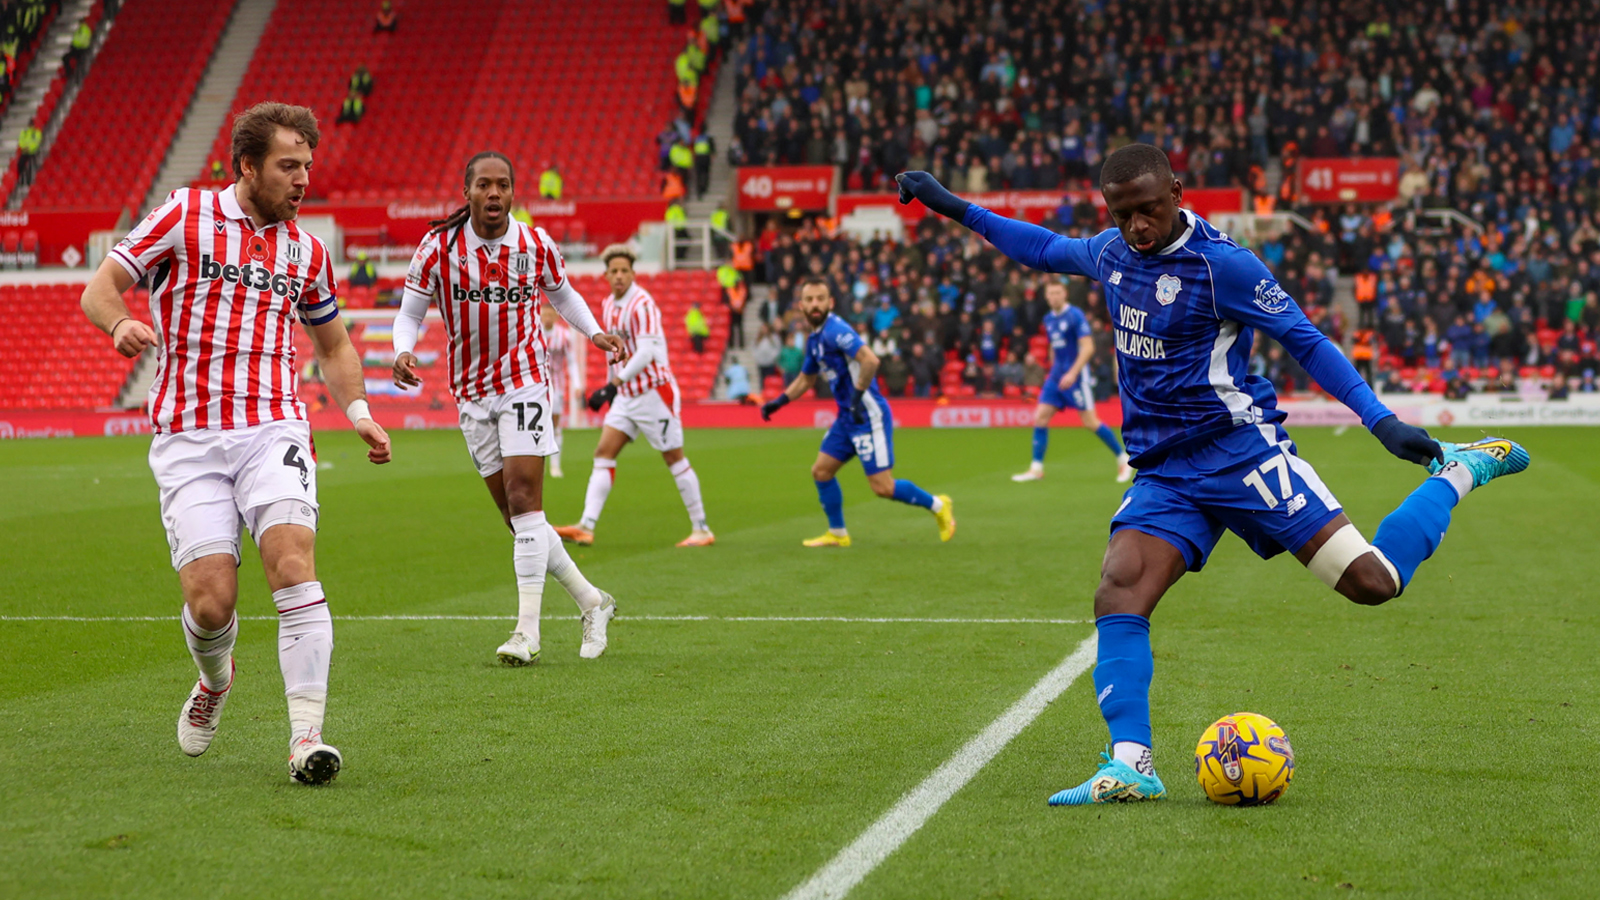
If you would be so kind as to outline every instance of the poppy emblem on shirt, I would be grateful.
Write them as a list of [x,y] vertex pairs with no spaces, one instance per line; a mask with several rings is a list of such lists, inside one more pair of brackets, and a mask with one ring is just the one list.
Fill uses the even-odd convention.
[[1161,305],[1169,305],[1175,301],[1182,288],[1181,280],[1169,274],[1164,274],[1159,277],[1156,283],[1156,298]]
[[492,283],[504,282],[505,274],[503,267],[497,262],[489,262],[484,269],[483,275],[485,282]]
[[268,258],[269,250],[267,243],[260,235],[252,235],[247,244],[246,253],[251,260],[258,262],[263,262]]

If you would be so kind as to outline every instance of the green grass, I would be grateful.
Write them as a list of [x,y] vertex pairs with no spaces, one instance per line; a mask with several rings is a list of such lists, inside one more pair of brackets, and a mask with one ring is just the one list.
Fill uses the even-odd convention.
[[[797,886],[1090,635],[1090,625],[627,621],[631,615],[1089,618],[1107,520],[1121,496],[1103,447],[1082,431],[1057,431],[1047,481],[1017,486],[1006,477],[1027,460],[1025,431],[900,431],[899,474],[956,497],[960,534],[942,546],[926,513],[872,498],[855,467],[842,475],[855,547],[843,552],[804,552],[797,543],[824,527],[807,472],[818,441],[814,431],[699,431],[689,437],[719,545],[703,552],[673,549],[689,527],[670,479],[647,447],[628,450],[596,546],[574,554],[592,580],[619,596],[623,612],[603,660],[579,663],[576,621],[546,621],[542,666],[512,671],[492,664],[515,605],[508,539],[455,433],[399,433],[393,466],[366,466],[350,434],[322,435],[320,573],[336,615],[505,614],[508,621],[339,621],[327,734],[347,758],[340,780],[321,791],[291,785],[283,769],[286,729],[271,621],[243,622],[237,682],[215,745],[198,760],[177,751],[172,725],[195,674],[175,622],[0,622],[0,897],[778,897]],[[1526,429],[1534,467],[1465,501],[1443,546],[1400,601],[1368,609],[1340,600],[1285,555],[1265,563],[1227,536],[1203,574],[1184,578],[1154,616],[1156,757],[1172,799],[1128,808],[1047,809],[1046,795],[1086,778],[1106,737],[1084,675],[853,893],[855,898],[1006,897],[1592,896],[1600,859],[1596,579],[1600,462],[1593,430]],[[0,442],[0,615],[170,616],[179,608],[142,439]],[[1300,756],[1294,788],[1274,807],[1239,810],[1207,804],[1193,780],[1189,750],[1211,719],[1242,708],[1271,715],[1286,727]],[[1300,429],[1299,445],[1368,536],[1419,478],[1361,432]],[[594,434],[569,435],[567,479],[546,485],[553,520],[576,519]],[[258,561],[248,555],[241,571],[241,614],[272,613]],[[546,613],[572,610],[553,586]]]

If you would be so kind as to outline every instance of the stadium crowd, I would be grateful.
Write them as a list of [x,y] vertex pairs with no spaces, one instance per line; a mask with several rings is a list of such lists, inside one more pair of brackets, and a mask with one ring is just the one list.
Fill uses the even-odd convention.
[[[1240,187],[1258,210],[1294,211],[1313,224],[1253,247],[1322,329],[1343,342],[1375,382],[1433,390],[1516,389],[1518,374],[1553,391],[1594,390],[1600,313],[1600,174],[1595,148],[1600,140],[1600,20],[1584,0],[1502,4],[1469,0],[1373,2],[1168,2],[1133,4],[1102,0],[824,4],[775,0],[747,5],[748,32],[729,44],[739,103],[730,158],[737,164],[832,164],[847,190],[889,191],[897,171],[926,168],[956,191],[1094,189],[1104,154],[1134,140],[1160,145],[1187,186]],[[907,391],[937,390],[938,372],[959,369],[961,391],[1023,390],[1044,360],[1027,353],[1043,306],[1038,275],[1022,271],[958,228],[924,223],[904,242],[850,242],[810,223],[793,234],[763,232],[759,271],[776,291],[771,340],[792,347],[795,334],[783,320],[798,276],[818,270],[830,277],[848,315],[907,370]],[[1391,155],[1400,158],[1399,200],[1385,205],[1309,206],[1297,195],[1300,158]],[[1305,374],[1271,343],[1258,347],[1257,366],[1282,387],[1305,386]],[[1066,234],[1092,234],[1104,221],[1091,205],[1065,205],[1043,223]],[[1338,275],[1353,275],[1358,315],[1348,323],[1331,305]],[[1096,289],[1084,283],[1072,295],[1106,331]],[[1109,347],[1095,363],[1109,369]]]

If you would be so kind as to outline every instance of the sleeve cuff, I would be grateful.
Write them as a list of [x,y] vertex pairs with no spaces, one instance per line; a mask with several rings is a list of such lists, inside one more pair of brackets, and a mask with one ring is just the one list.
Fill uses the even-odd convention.
[[125,254],[120,247],[113,247],[108,256],[120,265],[136,280],[142,279],[147,271],[137,260]]

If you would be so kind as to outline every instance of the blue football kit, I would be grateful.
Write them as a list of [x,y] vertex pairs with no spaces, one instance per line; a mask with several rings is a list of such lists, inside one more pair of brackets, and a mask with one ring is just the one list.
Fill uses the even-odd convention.
[[1077,360],[1080,339],[1091,336],[1090,326],[1084,312],[1068,304],[1060,313],[1047,313],[1042,324],[1050,346],[1052,363],[1040,394],[1040,402],[1062,409],[1085,410],[1093,407],[1093,380],[1087,366],[1083,367],[1074,383],[1063,389],[1060,384],[1062,378]]
[[865,343],[857,332],[839,316],[831,313],[822,326],[808,337],[801,371],[808,375],[819,375],[826,378],[838,406],[838,415],[822,442],[822,451],[843,462],[857,456],[868,475],[894,467],[892,414],[874,379],[867,387],[862,405],[863,421],[856,422],[851,410],[859,390],[855,384],[860,369],[855,357]]

